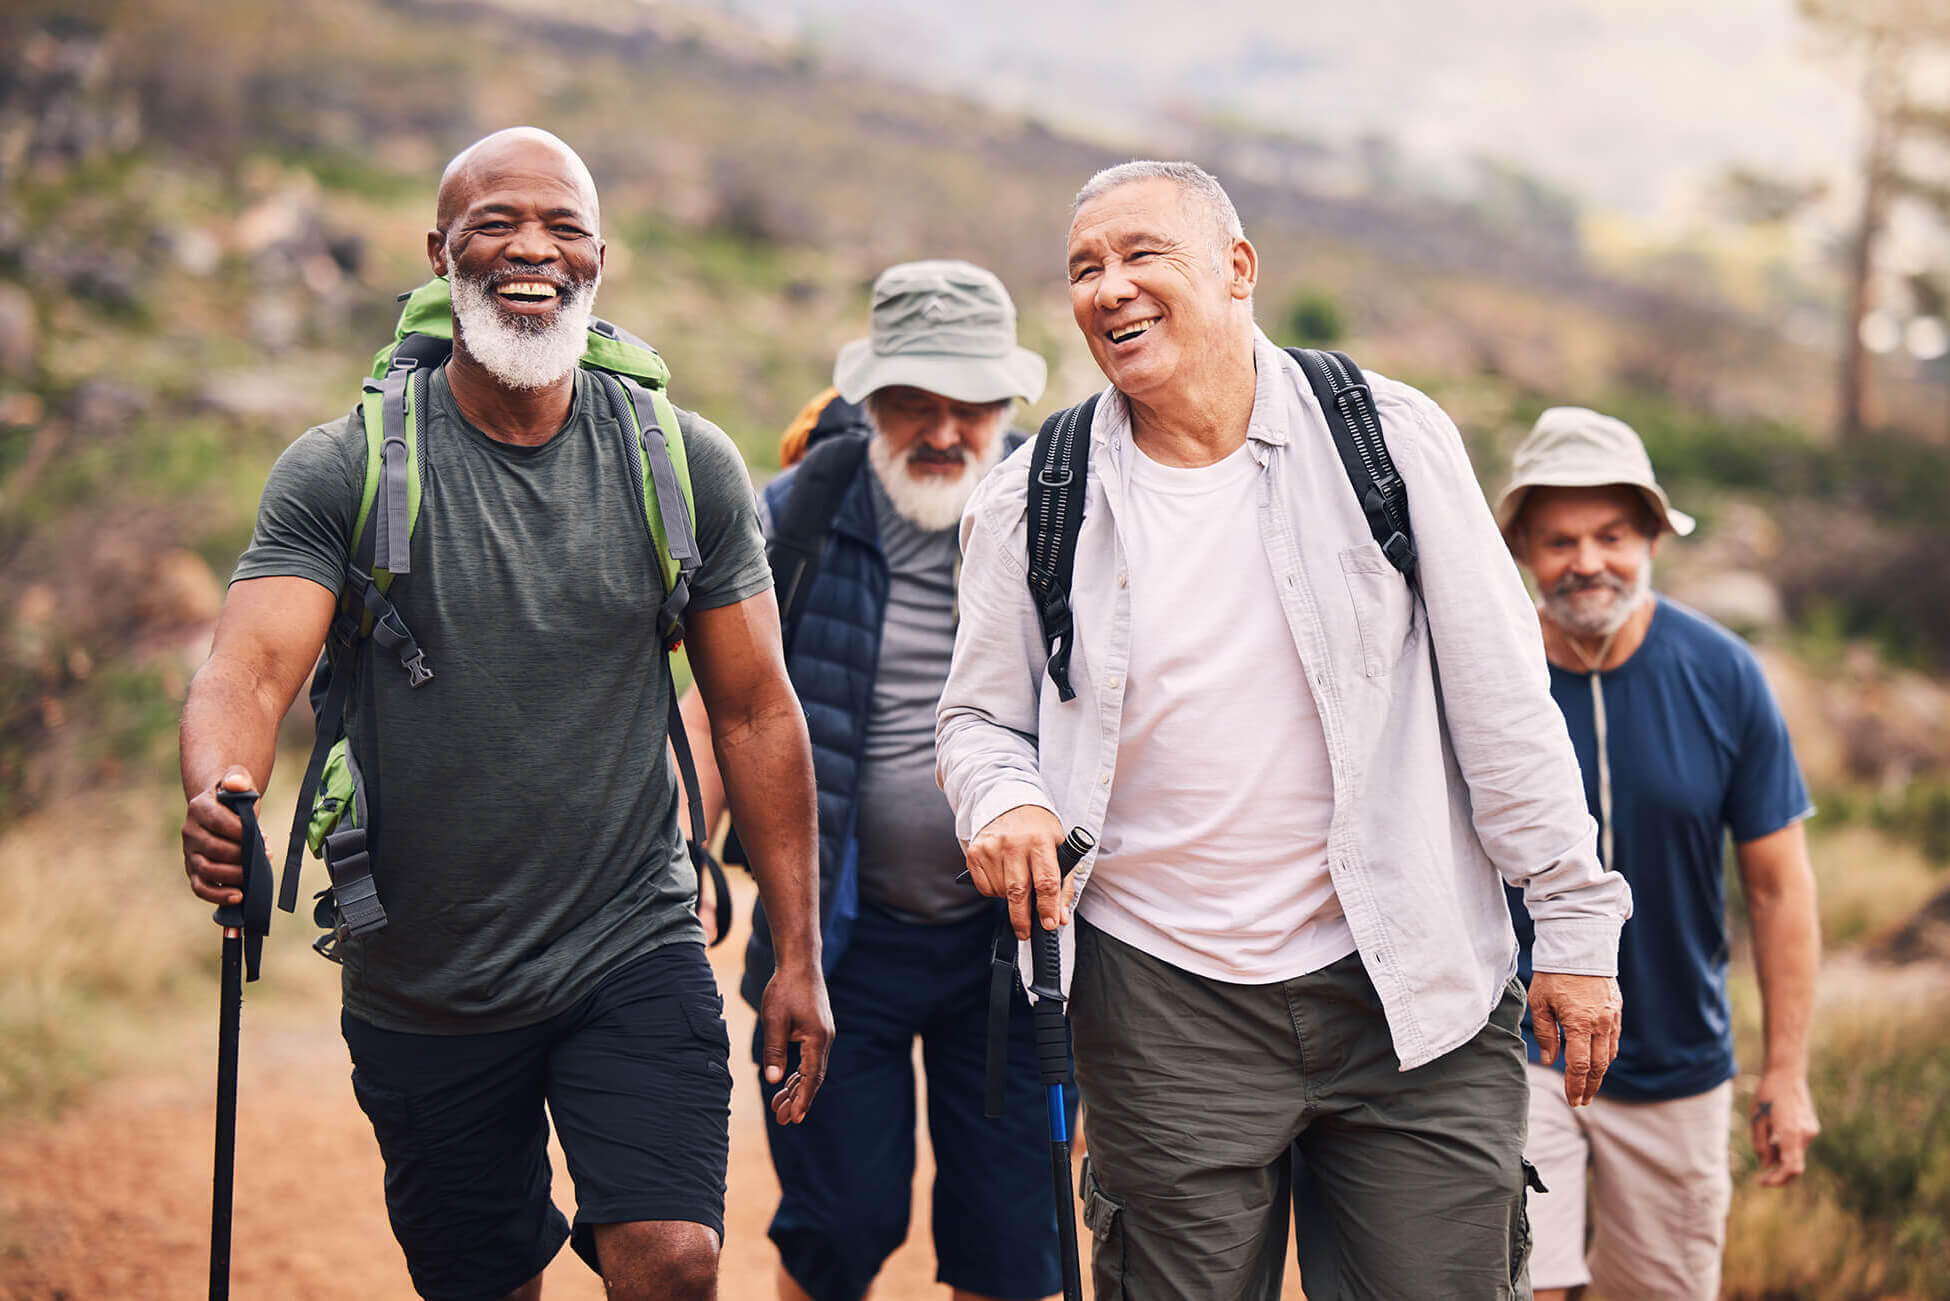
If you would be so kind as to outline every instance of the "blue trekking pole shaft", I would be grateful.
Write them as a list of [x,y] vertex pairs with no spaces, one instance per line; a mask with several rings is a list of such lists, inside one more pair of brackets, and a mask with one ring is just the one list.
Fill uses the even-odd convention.
[[[1064,1301],[1081,1301],[1081,1273],[1074,1212],[1075,1195],[1071,1167],[1071,1146],[1064,1090],[1074,1080],[1066,995],[1062,987],[1059,932],[1044,927],[1033,897],[1031,903],[1033,971],[1029,992],[1035,995],[1034,1015],[1040,1082],[1045,1086],[1051,1147],[1051,1171],[1062,1267]],[[1065,878],[1094,846],[1094,838],[1081,828],[1072,828],[1057,852],[1059,879]]]
[[243,982],[257,979],[262,936],[268,931],[272,882],[255,812],[256,791],[218,790],[217,799],[238,816],[242,824],[241,844],[244,869],[241,902],[218,906],[213,919],[223,927],[220,985],[220,1005],[209,1287],[210,1301],[228,1301],[235,1148],[238,1058]]

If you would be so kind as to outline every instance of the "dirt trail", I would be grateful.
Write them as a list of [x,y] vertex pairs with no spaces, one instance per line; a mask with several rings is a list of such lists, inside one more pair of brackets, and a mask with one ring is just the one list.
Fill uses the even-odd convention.
[[[185,1031],[172,1063],[102,1085],[55,1123],[0,1133],[0,1296],[25,1301],[194,1298],[207,1294],[215,1007],[207,1031]],[[372,1301],[413,1296],[405,1266],[385,1220],[379,1155],[347,1083],[348,1061],[329,1007],[256,1008],[247,1000],[243,1030],[232,1280],[239,1301],[353,1297]],[[777,1197],[752,1070],[739,1047],[750,1042],[752,1015],[734,993],[727,993],[735,1083],[722,1295],[734,1301],[772,1296],[775,1258],[763,1233]],[[876,1288],[877,1301],[944,1297],[927,1237],[930,1169],[923,1144],[911,1222],[918,1230],[889,1262]],[[601,1301],[601,1281],[566,1249],[549,1268],[545,1292],[554,1301]],[[737,934],[712,954],[722,989],[734,991],[744,945]],[[572,1208],[573,1194],[558,1150],[554,1157],[557,1203]],[[1297,1273],[1287,1295],[1298,1296]]]

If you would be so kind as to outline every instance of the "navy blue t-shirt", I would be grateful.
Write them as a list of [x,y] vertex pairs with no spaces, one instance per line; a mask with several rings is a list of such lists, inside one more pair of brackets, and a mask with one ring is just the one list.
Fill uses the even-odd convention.
[[[1729,998],[1723,862],[1726,835],[1740,843],[1763,837],[1812,812],[1782,716],[1753,653],[1738,637],[1684,606],[1660,597],[1643,643],[1623,665],[1603,675],[1612,789],[1614,866],[1632,884],[1633,912],[1621,935],[1618,972],[1625,1012],[1619,1052],[1601,1087],[1605,1097],[1645,1101],[1691,1096],[1715,1087],[1736,1073]],[[1587,803],[1595,819],[1600,809],[1591,675],[1551,666],[1551,690],[1566,722],[1583,774]],[[1508,892],[1521,949],[1520,975],[1529,982],[1533,928],[1519,892]],[[1523,1028],[1532,1061],[1539,1059],[1528,1016]]]

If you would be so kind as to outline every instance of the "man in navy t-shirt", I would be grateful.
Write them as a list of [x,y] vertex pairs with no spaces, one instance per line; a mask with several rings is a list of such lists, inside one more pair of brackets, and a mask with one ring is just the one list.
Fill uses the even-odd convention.
[[[1703,616],[1650,592],[1651,560],[1663,532],[1690,533],[1695,522],[1670,506],[1636,433],[1619,421],[1579,407],[1547,409],[1516,453],[1513,480],[1497,505],[1497,519],[1513,552],[1535,579],[1552,688],[1578,755],[1605,866],[1628,877],[1635,911],[1622,933],[1618,976],[1627,1008],[1617,1054],[1594,1105],[1573,1113],[1528,1031],[1532,1082],[1528,1154],[1551,1192],[1531,1195],[1534,1295],[1549,1301],[1593,1280],[1608,1297],[1714,1298],[1731,1190],[1726,1133],[1734,1068],[1722,849],[1730,833],[1748,904],[1764,1012],[1766,1058],[1752,1108],[1752,1136],[1766,1186],[1786,1184],[1800,1174],[1817,1122],[1806,1080],[1808,1031],[1819,952],[1818,926],[1802,821],[1813,811],[1782,718],[1755,657],[1740,639]],[[1528,980],[1532,926],[1519,894],[1509,899]],[[1587,1260],[1584,1179],[1591,1170],[1592,1234]]]

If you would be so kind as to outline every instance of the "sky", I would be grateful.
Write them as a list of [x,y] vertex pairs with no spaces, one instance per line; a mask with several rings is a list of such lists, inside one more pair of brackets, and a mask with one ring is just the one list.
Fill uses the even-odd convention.
[[984,0],[974,4],[923,4],[910,0],[665,0],[676,7],[709,10],[923,85],[977,96],[1135,145],[1155,136],[1174,108],[1223,113],[1336,143],[1382,131],[1436,178],[1481,153],[1534,172],[1589,203],[1672,229],[1693,221],[1714,178],[1733,163],[1802,179],[1848,177],[1859,149],[1860,121],[1850,64],[1798,18],[1791,0],[1369,0],[1356,5],[1278,0]]

